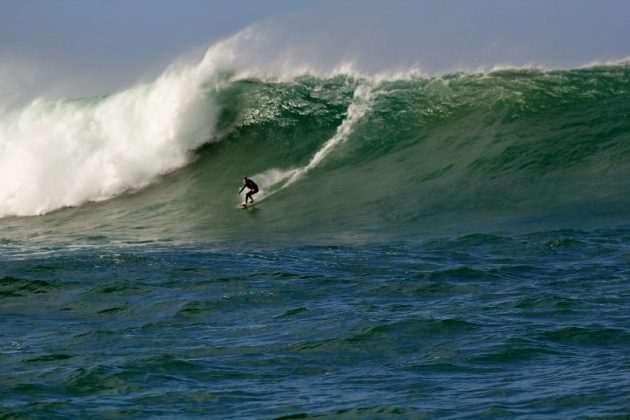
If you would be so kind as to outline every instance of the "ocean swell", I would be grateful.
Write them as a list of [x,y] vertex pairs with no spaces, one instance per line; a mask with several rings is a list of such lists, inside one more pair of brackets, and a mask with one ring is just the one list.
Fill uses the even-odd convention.
[[203,232],[233,234],[238,221],[233,209],[239,202],[234,193],[243,174],[253,177],[262,188],[258,198],[269,208],[259,229],[280,232],[308,226],[317,231],[357,230],[388,231],[414,231],[436,226],[465,225],[485,220],[496,224],[512,220],[550,220],[575,224],[600,218],[621,221],[629,206],[627,195],[630,171],[630,66],[624,62],[568,70],[504,69],[483,73],[454,73],[437,76],[422,76],[412,70],[387,77],[354,72],[350,66],[323,73],[307,68],[276,69],[276,74],[263,67],[259,73],[244,60],[239,48],[255,34],[245,31],[237,37],[215,45],[197,62],[174,65],[151,84],[138,86],[109,96],[59,101],[36,101],[25,108],[3,115],[0,125],[0,216],[43,214],[65,207],[114,198],[127,191],[140,191],[133,200],[124,195],[102,211],[106,213],[121,206],[150,224],[154,203],[164,203],[159,220],[169,214]]

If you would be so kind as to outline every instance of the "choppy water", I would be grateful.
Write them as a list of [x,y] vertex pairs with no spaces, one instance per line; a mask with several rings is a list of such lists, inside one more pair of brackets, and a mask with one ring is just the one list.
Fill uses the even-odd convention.
[[[0,387],[0,418],[184,417],[257,418],[328,416],[353,418],[426,417],[622,418],[630,416],[630,200],[630,71],[627,64],[568,70],[509,70],[491,73],[380,79],[348,74],[325,77],[310,74],[276,79],[213,70],[207,59],[199,66],[166,73],[153,84],[101,98],[37,103],[1,116],[0,126]],[[240,176],[251,175],[260,185],[259,204],[248,210],[238,210]]]
[[56,416],[219,417],[223,418],[340,415],[351,417],[494,416],[513,415],[530,417],[627,416],[630,408],[630,232],[624,229],[591,232],[561,231],[514,236],[470,235],[445,239],[346,246],[253,247],[228,251],[202,247],[57,251],[29,257],[3,258],[0,285],[2,328],[0,351],[3,416],[52,418]]

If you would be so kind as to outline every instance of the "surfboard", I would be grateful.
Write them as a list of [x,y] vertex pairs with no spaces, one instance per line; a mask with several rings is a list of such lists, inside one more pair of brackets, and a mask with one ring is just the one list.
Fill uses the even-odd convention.
[[240,207],[243,209],[246,209],[250,207],[253,207],[256,202],[252,202],[254,203],[245,204],[247,203],[241,203]]

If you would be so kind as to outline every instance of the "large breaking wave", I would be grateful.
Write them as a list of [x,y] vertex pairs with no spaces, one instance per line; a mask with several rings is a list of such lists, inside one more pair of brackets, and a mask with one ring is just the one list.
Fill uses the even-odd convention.
[[542,217],[554,213],[560,220],[573,211],[577,218],[618,216],[627,211],[630,168],[630,66],[625,62],[567,70],[515,69],[423,76],[412,70],[403,74],[365,75],[343,66],[323,73],[295,66],[268,68],[246,65],[238,51],[242,39],[216,44],[199,62],[175,64],[154,82],[104,97],[54,101],[36,101],[23,109],[5,113],[0,122],[0,216],[41,214],[65,207],[105,200],[152,185],[153,197],[168,173],[188,165],[188,169],[167,179],[178,188],[163,188],[159,200],[173,203],[172,213],[181,216],[186,203],[214,215],[213,226],[228,224],[238,199],[234,194],[241,175],[253,176],[262,187],[260,198],[276,195],[265,204],[275,211],[266,221],[270,228],[305,226],[354,227],[360,226],[409,228],[421,224],[455,224],[486,217],[498,220]]

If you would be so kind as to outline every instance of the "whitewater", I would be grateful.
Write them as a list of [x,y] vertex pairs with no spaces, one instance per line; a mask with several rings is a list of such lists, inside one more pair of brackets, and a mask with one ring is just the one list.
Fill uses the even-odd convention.
[[[574,174],[571,148],[581,149],[581,139],[553,139],[570,133],[571,115],[586,111],[593,122],[610,111],[614,112],[607,124],[620,127],[594,127],[604,134],[608,129],[621,130],[622,134],[586,147],[607,149],[604,153],[620,147],[621,157],[626,151],[622,141],[624,128],[627,62],[609,63],[572,70],[516,69],[497,68],[481,73],[453,73],[427,77],[415,69],[367,76],[348,63],[323,71],[292,64],[286,56],[261,66],[259,54],[253,58],[249,56],[254,47],[243,47],[257,39],[254,29],[250,28],[211,47],[201,60],[175,63],[153,82],[101,97],[55,100],[35,100],[25,108],[3,112],[0,128],[0,217],[39,215],[63,208],[111,199],[122,194],[141,190],[159,181],[162,177],[199,159],[209,161],[212,157],[198,156],[201,146],[224,141],[234,134],[229,132],[253,124],[283,124],[283,112],[293,112],[297,100],[305,118],[319,111],[330,114],[340,101],[344,108],[335,128],[324,141],[313,148],[308,163],[300,156],[280,162],[272,156],[258,172],[243,168],[249,175],[258,177],[263,188],[260,198],[290,186],[335,154],[357,129],[368,126],[374,119],[373,130],[382,130],[382,142],[397,150],[402,143],[401,138],[408,131],[417,147],[429,154],[426,159],[409,159],[409,170],[417,163],[419,171],[435,166],[436,159],[447,169],[441,176],[465,176],[452,173],[464,164],[470,169],[486,160],[506,158],[521,162],[522,166],[535,166],[544,156],[534,155],[540,145],[557,148],[552,170],[530,174],[535,179],[550,172],[579,177],[590,169],[623,184],[624,170],[613,162],[620,156],[603,156],[599,163],[592,162],[596,155],[584,156],[586,167]],[[263,96],[252,90],[252,97],[243,100],[244,109],[231,108],[245,83],[254,83],[269,89],[274,85],[282,87],[278,92],[295,88],[295,96]],[[438,126],[440,118],[450,122],[451,135],[458,135],[456,125],[481,125],[477,135],[464,140],[436,139],[444,135]],[[337,80],[342,80],[339,89],[316,102],[318,93]],[[547,132],[534,133],[539,127],[518,126],[520,122],[535,122],[537,111]],[[241,127],[226,127],[225,114],[241,114]],[[370,136],[357,137],[349,147],[371,148]],[[290,138],[285,146],[290,151],[303,146],[311,140]],[[497,167],[498,172],[484,174],[490,178],[509,176],[514,168]],[[456,143],[459,150],[470,148],[470,153],[458,161],[458,152],[451,143]],[[502,139],[495,132],[513,130],[514,138]],[[553,110],[567,105],[567,120]],[[259,100],[258,109],[248,109],[247,101]],[[287,122],[302,131],[302,121]],[[376,121],[380,113],[386,113],[389,120]],[[551,133],[555,121],[563,132]],[[375,189],[386,196],[385,186],[376,185]],[[621,104],[621,108],[613,110],[610,101]],[[442,155],[447,146],[452,149],[450,156]],[[279,140],[269,139],[269,149]],[[468,160],[473,154],[479,154],[476,161]],[[517,150],[521,156],[506,156]],[[380,161],[392,158],[382,154]],[[472,116],[463,116],[465,112],[477,113]],[[544,116],[545,107],[552,112]]]
[[213,121],[211,99],[202,95],[202,84],[208,80],[200,67],[170,69],[150,85],[140,86],[104,97],[54,101],[37,100],[25,108],[3,115],[0,128],[1,172],[3,180],[0,195],[2,202],[1,215],[31,215],[42,214],[63,207],[110,198],[126,190],[140,188],[147,185],[157,176],[188,163],[188,153],[211,138]]
[[[126,417],[237,418],[478,418],[626,418],[630,412],[630,262],[630,66],[627,60],[571,68],[509,67],[427,74],[415,68],[370,74],[347,61],[320,69],[283,53],[274,56],[254,28],[213,45],[198,59],[177,61],[151,82],[95,97],[34,100],[23,107],[0,106],[0,379],[0,418]],[[253,178],[261,188],[254,208],[238,209],[242,175]]]

